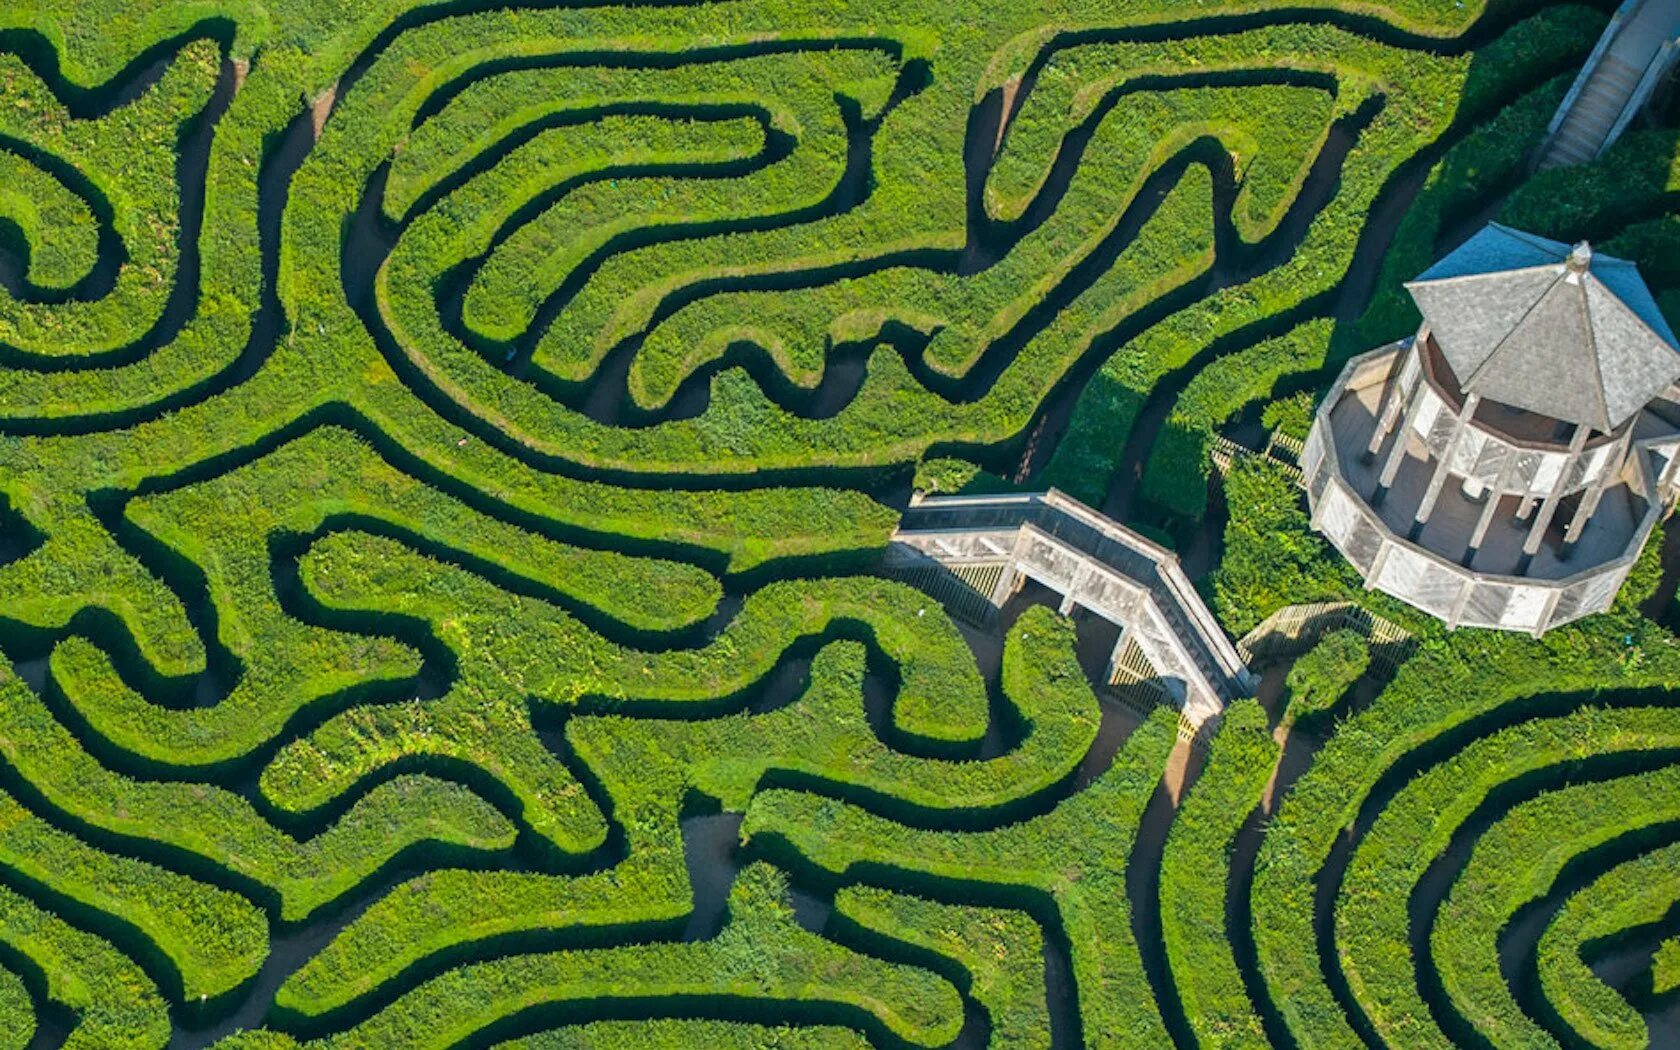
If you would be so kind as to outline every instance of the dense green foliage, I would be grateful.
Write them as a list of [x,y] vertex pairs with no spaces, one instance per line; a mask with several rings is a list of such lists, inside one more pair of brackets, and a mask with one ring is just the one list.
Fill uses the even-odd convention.
[[[1609,871],[1572,896],[1544,933],[1537,952],[1539,977],[1548,1003],[1571,1029],[1597,1046],[1638,1048],[1649,1045],[1652,1033],[1643,1016],[1626,998],[1604,982],[1591,970],[1585,955],[1592,945],[1624,931],[1659,922],[1680,900],[1680,885],[1671,877],[1680,861],[1680,843],[1654,850]],[[1653,990],[1659,994],[1667,989],[1659,984]]]
[[1227,892],[1232,870],[1232,850],[1241,825],[1259,803],[1280,751],[1267,726],[1263,708],[1246,699],[1228,707],[1212,746],[1212,755],[1173,822],[1161,864],[1160,905],[1163,941],[1185,1015],[1198,1040],[1207,1045],[1254,1047],[1268,1046],[1255,1009],[1244,988],[1227,927]]
[[1680,987],[1680,939],[1670,938],[1660,946],[1654,957],[1652,975],[1652,989],[1658,994],[1667,994]]
[[[0,1050],[47,1043],[88,1050],[379,1048],[1158,1047],[1432,1045],[1457,1026],[1534,1042],[1560,1023],[1605,1046],[1637,1044],[1650,990],[1600,983],[1591,966],[1627,929],[1665,922],[1675,896],[1668,834],[1680,642],[1637,610],[1664,580],[1655,543],[1613,612],[1539,641],[1419,629],[1420,650],[1362,710],[1341,709],[1370,660],[1362,637],[1332,633],[1294,663],[1279,723],[1250,698],[1197,728],[1169,706],[1134,712],[1093,677],[1114,636],[1036,604],[973,627],[879,567],[907,494],[1064,488],[1098,506],[1116,496],[1197,560],[1215,435],[1253,427],[1302,438],[1317,389],[1346,354],[1410,328],[1398,283],[1508,189],[1504,215],[1555,235],[1600,237],[1641,262],[1669,304],[1679,286],[1673,131],[1640,131],[1601,164],[1529,178],[1526,153],[1605,20],[1602,5],[1532,0],[1056,0],[1048,5],[882,0],[595,5],[229,0],[11,0],[0,17]],[[1240,455],[1222,484],[1230,518],[1206,588],[1233,633],[1295,603],[1349,600],[1391,615],[1314,534],[1286,465]],[[1550,1017],[1531,1018],[1500,978],[1499,933],[1538,898],[1565,901],[1535,954]],[[1428,873],[1468,830],[1481,834],[1442,902],[1419,901]],[[1661,995],[1677,965],[1665,947],[1648,982]]]
[[1367,671],[1371,659],[1370,648],[1364,636],[1350,628],[1328,633],[1292,665],[1286,678],[1287,706],[1283,721],[1288,725],[1320,716],[1334,708],[1347,692]]

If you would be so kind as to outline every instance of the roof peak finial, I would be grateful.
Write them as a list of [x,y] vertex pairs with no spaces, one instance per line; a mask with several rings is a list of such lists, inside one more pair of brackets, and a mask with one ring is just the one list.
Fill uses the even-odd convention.
[[1583,239],[1575,245],[1570,254],[1566,264],[1569,270],[1577,274],[1583,274],[1587,272],[1592,262],[1593,252],[1590,244]]

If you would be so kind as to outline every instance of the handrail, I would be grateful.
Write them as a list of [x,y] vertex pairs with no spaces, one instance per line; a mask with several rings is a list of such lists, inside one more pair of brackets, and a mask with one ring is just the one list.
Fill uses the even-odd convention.
[[1669,69],[1680,55],[1680,36],[1664,42],[1647,68],[1639,83],[1600,146],[1597,155],[1602,156],[1617,139],[1644,107]]
[[[1327,439],[1329,425],[1326,418],[1323,430],[1317,434],[1333,481],[1349,498],[1358,513],[1385,534],[1387,540],[1428,559],[1456,576],[1490,584],[1549,588],[1562,591],[1591,577],[1604,575],[1607,568],[1619,568],[1636,560],[1651,529],[1663,509],[1660,501],[1650,500],[1627,548],[1615,558],[1558,580],[1469,570],[1459,563],[1439,554],[1393,530],[1347,480],[1341,469],[1339,457],[1332,441]],[[1641,456],[1639,462],[1648,486],[1653,485],[1648,457]],[[1339,391],[1333,387],[1327,407]]]
[[[961,496],[914,497],[900,529],[906,532],[933,531],[960,533],[1026,530],[1084,555],[1143,590],[1172,627],[1188,636],[1181,639],[1198,671],[1212,679],[1223,679],[1226,688],[1251,689],[1253,678],[1228,636],[1194,589],[1176,553],[1120,523],[1111,520],[1065,492],[1053,488],[1045,493]],[[964,511],[982,512],[988,510],[1003,512],[984,524],[960,524]],[[935,514],[950,514],[954,520],[923,526],[914,519]]]
[[1564,98],[1547,128],[1536,157],[1543,156],[1550,146],[1553,139],[1583,90],[1597,70],[1599,63],[1630,14],[1643,0],[1624,0],[1610,20],[1573,84]]

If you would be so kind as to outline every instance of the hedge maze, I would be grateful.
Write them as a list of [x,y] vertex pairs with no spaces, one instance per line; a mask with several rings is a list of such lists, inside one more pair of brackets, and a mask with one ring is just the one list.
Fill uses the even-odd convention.
[[1416,323],[1395,291],[1457,226],[1489,209],[1547,235],[1604,239],[1680,306],[1680,158],[1673,130],[1638,131],[1601,164],[1529,178],[1522,162],[1606,20],[1602,4],[1364,0],[997,4],[988,0],[584,5],[0,1],[0,1048],[1059,1048],[1661,1045],[1680,1031],[1680,658],[1653,551],[1618,611],[1535,640],[1416,629],[1419,645],[1397,670],[1343,632],[1231,708],[1206,740],[1181,739],[1175,712],[1117,705],[1081,660],[1090,627],[1029,602],[989,639],[876,566],[915,476],[1061,487],[1179,540],[1224,531],[1208,590],[1233,636],[1286,604],[1365,596],[1313,535],[1283,473],[1243,460],[1208,504],[1209,443]]

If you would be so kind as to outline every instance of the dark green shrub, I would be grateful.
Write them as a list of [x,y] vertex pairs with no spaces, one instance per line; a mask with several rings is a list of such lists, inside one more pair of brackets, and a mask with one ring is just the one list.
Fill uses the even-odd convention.
[[1367,670],[1371,660],[1370,648],[1365,637],[1356,630],[1342,629],[1327,634],[1311,649],[1295,661],[1286,677],[1287,706],[1282,722],[1287,725],[1321,716],[1335,707]]

